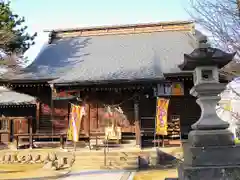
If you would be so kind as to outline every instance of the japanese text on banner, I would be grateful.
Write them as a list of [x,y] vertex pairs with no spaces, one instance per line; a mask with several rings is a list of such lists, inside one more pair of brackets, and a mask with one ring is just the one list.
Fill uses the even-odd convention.
[[157,98],[157,104],[156,119],[156,123],[155,127],[156,129],[155,130],[157,135],[167,135],[167,128],[168,126],[167,121],[169,101],[168,99],[161,98]]
[[80,106],[72,104],[71,107],[71,116],[69,122],[68,132],[67,135],[67,139],[72,141],[77,142],[79,139],[79,134],[81,123],[82,118],[85,114],[85,108],[82,106]]

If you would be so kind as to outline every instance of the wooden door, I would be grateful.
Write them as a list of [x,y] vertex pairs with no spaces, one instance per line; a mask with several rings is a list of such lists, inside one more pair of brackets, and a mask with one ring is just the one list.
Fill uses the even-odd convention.
[[153,147],[154,146],[153,139],[154,141],[155,125],[156,107],[156,98],[154,97],[149,97],[141,96],[140,101],[139,107],[140,111],[140,128],[142,133],[141,134],[141,144],[140,142],[141,148],[149,147]]
[[92,132],[101,131],[97,128],[99,128],[99,124],[98,119],[99,118],[98,115],[98,106],[97,102],[93,101],[90,106],[90,113],[89,111],[90,115],[89,113],[90,119],[90,131]]
[[28,120],[26,119],[20,118],[22,119],[13,119],[13,130],[14,134],[21,134],[28,133]]

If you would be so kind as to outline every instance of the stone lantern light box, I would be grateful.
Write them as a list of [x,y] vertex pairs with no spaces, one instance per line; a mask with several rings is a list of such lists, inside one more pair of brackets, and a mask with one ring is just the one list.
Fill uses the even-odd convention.
[[219,74],[218,70],[230,62],[235,54],[236,53],[230,54],[215,48],[210,47],[208,43],[207,42],[207,36],[203,36],[198,39],[199,45],[191,54],[184,54],[184,60],[183,64],[179,65],[180,70],[193,71],[193,76],[194,84],[195,86],[199,84],[206,83],[218,83],[219,81]]
[[196,67],[193,73],[194,86],[195,85],[197,85],[203,83],[210,83],[219,82],[219,79],[218,68],[214,66],[204,66],[200,67]]

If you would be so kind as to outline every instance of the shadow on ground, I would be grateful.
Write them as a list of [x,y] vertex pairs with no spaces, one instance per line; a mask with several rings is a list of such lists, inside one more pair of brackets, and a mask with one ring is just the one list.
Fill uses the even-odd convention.
[[160,149],[156,149],[156,155],[155,157],[151,157],[148,155],[139,155],[138,160],[139,167],[137,168],[126,168],[123,170],[138,171],[144,171],[155,170],[159,170],[176,169],[178,164],[178,163],[182,161],[181,159],[174,156],[165,152],[161,151]]
[[[136,171],[136,175],[134,176],[134,180],[164,180],[169,177],[172,177],[168,179],[176,179],[177,177],[177,166],[180,161],[181,163],[181,159],[179,159],[172,155],[162,151],[160,149],[156,149],[156,158],[151,160],[156,162],[147,162],[146,157],[140,157],[139,162],[140,160],[143,165],[142,167],[140,166]],[[150,166],[145,165],[147,164],[150,164]]]

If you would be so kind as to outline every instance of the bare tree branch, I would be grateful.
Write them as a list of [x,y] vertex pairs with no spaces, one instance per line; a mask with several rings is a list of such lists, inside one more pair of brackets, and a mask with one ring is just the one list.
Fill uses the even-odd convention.
[[225,50],[232,52],[237,52],[237,55],[240,56],[240,15],[239,17],[240,0],[189,0],[191,8],[188,12],[196,22],[203,27],[206,31],[210,32],[214,45]]

